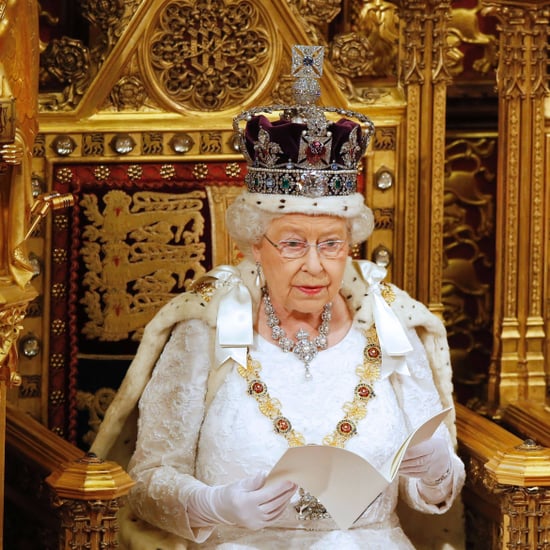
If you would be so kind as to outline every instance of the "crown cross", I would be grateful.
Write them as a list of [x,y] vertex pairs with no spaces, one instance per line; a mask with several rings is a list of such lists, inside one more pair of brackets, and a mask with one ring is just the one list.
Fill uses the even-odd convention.
[[310,78],[315,78],[319,79],[322,75],[323,71],[324,51],[323,46],[312,46],[294,45],[292,51],[292,68],[291,70],[292,76],[299,78],[303,77]]

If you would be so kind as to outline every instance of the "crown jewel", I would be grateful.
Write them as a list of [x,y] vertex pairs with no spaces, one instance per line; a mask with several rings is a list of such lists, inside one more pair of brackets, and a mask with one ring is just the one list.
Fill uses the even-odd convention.
[[[316,105],[321,95],[319,81],[322,74],[324,51],[323,46],[307,46],[299,45],[293,47],[291,73],[295,80],[292,87],[295,104],[257,107],[244,112],[235,118],[233,124],[235,132],[239,135],[239,146],[248,164],[248,171],[245,180],[249,192],[313,197],[349,195],[356,192],[358,171],[358,165],[374,132],[374,126],[371,120],[363,114],[334,107],[320,107]],[[279,119],[270,120],[274,113],[279,113]]]

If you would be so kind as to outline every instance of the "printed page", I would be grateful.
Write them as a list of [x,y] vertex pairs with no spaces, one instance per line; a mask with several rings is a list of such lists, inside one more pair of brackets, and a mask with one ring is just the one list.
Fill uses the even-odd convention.
[[383,475],[391,482],[397,474],[404,456],[408,448],[427,440],[434,434],[440,424],[451,410],[450,406],[426,420],[409,435],[395,454],[380,470]]
[[341,530],[348,529],[380,493],[388,486],[389,482],[367,461],[355,453],[340,448],[322,445],[308,445],[304,446],[289,448],[267,476],[266,485],[281,480],[290,480],[319,499]]
[[379,471],[361,456],[342,448],[320,445],[309,445],[289,448],[278,461],[266,478],[266,485],[289,479],[317,498],[326,508],[340,529],[344,530],[349,528],[391,482],[397,473],[406,451],[411,446],[430,438],[451,409],[448,408],[431,417],[409,435],[397,451]]

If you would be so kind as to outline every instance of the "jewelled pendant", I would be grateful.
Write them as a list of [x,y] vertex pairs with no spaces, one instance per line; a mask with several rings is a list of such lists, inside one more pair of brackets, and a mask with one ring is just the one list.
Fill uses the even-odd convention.
[[331,517],[325,508],[318,499],[307,492],[301,487],[299,491],[300,498],[296,504],[295,509],[297,513],[297,519],[302,521],[307,520],[327,519]]
[[316,356],[318,352],[318,348],[316,344],[309,340],[309,333],[302,329],[300,329],[296,335],[297,341],[292,351],[304,364],[305,368],[305,376],[306,380],[311,380],[312,377],[310,369],[310,363]]
[[332,303],[325,304],[321,316],[322,322],[318,329],[319,335],[312,340],[309,339],[309,333],[301,328],[296,334],[297,343],[295,343],[287,337],[285,332],[280,325],[280,321],[276,314],[268,293],[266,286],[262,288],[267,326],[272,330],[272,339],[276,341],[280,347],[284,352],[288,352],[292,351],[304,364],[305,368],[305,379],[309,381],[312,377],[310,368],[310,364],[317,355],[319,350],[327,349],[328,343],[329,324],[332,316],[331,311],[332,307]]

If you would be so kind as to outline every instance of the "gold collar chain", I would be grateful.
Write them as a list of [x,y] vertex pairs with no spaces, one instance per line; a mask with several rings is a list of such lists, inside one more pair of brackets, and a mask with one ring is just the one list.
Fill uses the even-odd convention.
[[[344,417],[338,422],[334,431],[323,439],[323,444],[343,448],[348,440],[357,433],[357,423],[366,416],[368,403],[375,394],[373,388],[374,382],[379,378],[382,356],[376,329],[374,325],[364,333],[367,341],[364,351],[363,363],[355,369],[360,382],[355,386],[353,400],[343,403]],[[237,369],[240,375],[246,380],[248,394],[256,399],[260,412],[272,421],[275,432],[286,438],[290,447],[306,445],[304,436],[293,428],[289,419],[282,414],[281,405],[278,399],[272,398],[268,392],[266,384],[260,378],[261,365],[259,361],[252,359],[248,352],[246,368],[239,364]]]

